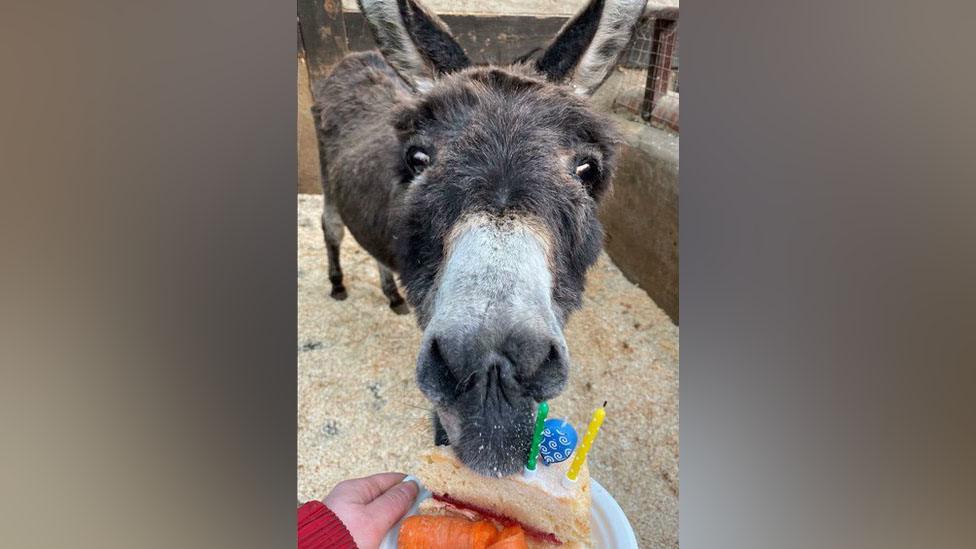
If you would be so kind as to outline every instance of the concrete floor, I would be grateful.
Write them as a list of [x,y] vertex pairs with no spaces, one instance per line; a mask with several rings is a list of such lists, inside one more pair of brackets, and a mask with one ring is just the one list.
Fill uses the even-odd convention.
[[[412,316],[398,316],[389,310],[379,287],[375,263],[347,233],[341,254],[349,298],[342,302],[331,300],[319,220],[322,204],[321,195],[298,195],[298,501],[324,497],[335,483],[345,478],[390,470],[408,472],[415,470],[418,452],[432,444],[428,404],[415,385],[413,367],[421,335]],[[567,417],[583,431],[593,409],[608,399],[607,419],[589,457],[590,473],[615,497],[632,523],[642,547],[678,547],[678,329],[641,289],[628,282],[604,254],[589,274],[583,309],[572,316],[565,331],[573,363],[569,388],[550,403],[550,417]]]

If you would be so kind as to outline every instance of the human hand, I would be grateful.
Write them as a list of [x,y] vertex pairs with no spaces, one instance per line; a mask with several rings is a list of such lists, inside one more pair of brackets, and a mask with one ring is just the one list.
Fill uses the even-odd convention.
[[380,473],[368,477],[343,481],[336,485],[323,502],[344,524],[360,549],[376,549],[388,531],[411,507],[418,493],[418,486],[416,482],[402,482],[405,476],[400,473]]

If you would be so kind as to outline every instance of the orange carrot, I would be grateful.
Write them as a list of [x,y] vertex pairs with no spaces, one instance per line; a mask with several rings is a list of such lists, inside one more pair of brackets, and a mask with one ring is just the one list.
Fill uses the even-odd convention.
[[527,543],[522,529],[518,525],[514,525],[505,528],[499,533],[495,542],[488,547],[488,549],[527,549]]
[[486,549],[496,539],[498,532],[492,523],[484,520],[475,522],[463,518],[442,516],[420,515],[415,515],[405,519],[401,526],[398,541],[398,549]]

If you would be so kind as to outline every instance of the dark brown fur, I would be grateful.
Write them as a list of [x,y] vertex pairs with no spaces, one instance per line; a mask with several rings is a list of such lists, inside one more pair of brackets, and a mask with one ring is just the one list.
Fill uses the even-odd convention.
[[[373,27],[388,59],[375,52],[352,54],[339,63],[328,78],[314,84],[315,114],[320,148],[326,209],[323,218],[334,298],[346,298],[338,252],[344,225],[379,264],[383,289],[394,309],[405,310],[391,274],[397,271],[420,326],[426,329],[433,316],[439,281],[454,230],[473,219],[528,227],[544,246],[551,283],[551,308],[538,318],[554,318],[556,325],[533,321],[531,330],[506,325],[461,327],[445,335],[442,317],[435,334],[427,334],[418,361],[418,383],[443,418],[459,424],[451,441],[462,460],[480,472],[506,474],[517,470],[528,446],[527,428],[536,402],[554,397],[565,386],[569,363],[561,331],[568,315],[581,304],[586,271],[598,257],[603,235],[597,215],[598,200],[608,191],[615,165],[617,137],[607,118],[594,112],[576,87],[562,79],[582,59],[595,35],[605,37],[621,31],[597,26],[605,2],[596,0],[563,33],[543,58],[555,68],[550,72],[544,63],[517,63],[507,67],[470,67],[443,23],[411,0],[399,0],[395,6],[379,1],[360,3],[369,21],[400,13],[399,28],[387,19]],[[470,335],[472,329],[489,330],[480,341],[498,341],[499,348],[473,354],[454,352]],[[429,160],[422,168],[410,165],[411,152],[420,150]],[[595,65],[584,68],[589,76],[609,68]],[[589,56],[602,61],[619,50]],[[434,417],[441,442],[448,438]],[[409,35],[412,45],[401,43]]]

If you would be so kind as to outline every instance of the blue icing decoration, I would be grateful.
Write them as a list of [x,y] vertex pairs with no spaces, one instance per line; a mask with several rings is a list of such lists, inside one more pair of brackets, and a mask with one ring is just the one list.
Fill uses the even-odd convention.
[[551,418],[545,421],[539,452],[543,462],[546,466],[564,461],[570,457],[578,442],[578,435],[571,424],[562,419]]

